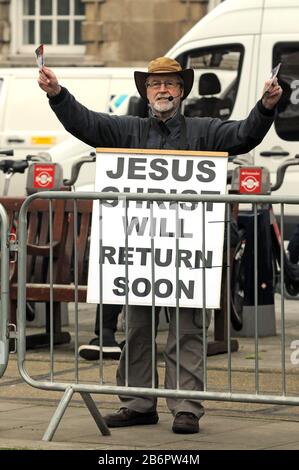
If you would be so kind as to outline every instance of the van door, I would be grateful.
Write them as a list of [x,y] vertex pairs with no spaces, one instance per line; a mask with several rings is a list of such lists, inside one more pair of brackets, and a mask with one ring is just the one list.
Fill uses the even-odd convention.
[[298,100],[299,94],[298,90],[299,86],[299,42],[289,41],[287,35],[284,41],[280,35],[268,35],[263,37],[262,42],[259,67],[258,69],[259,83],[257,90],[257,99],[260,98],[265,79],[269,78],[270,70],[281,61],[282,65],[279,74],[279,82],[283,89],[283,95],[278,106],[278,114],[274,124],[262,143],[256,148],[255,155],[255,160],[258,165],[266,165],[271,171],[275,171],[278,165],[284,161],[286,157],[293,157],[298,151],[299,131],[299,111]]
[[48,101],[43,92],[38,88],[36,77],[23,76],[18,74],[10,77],[9,84],[6,93],[5,115],[1,135],[1,145],[7,147],[13,147],[15,150],[15,155],[25,157],[24,153],[32,153],[47,148],[57,142],[62,140],[66,134],[62,126],[51,112],[49,108]]
[[[17,74],[10,77],[10,82],[7,90],[6,101],[5,116],[1,134],[1,145],[7,147],[14,147],[16,156],[23,156],[27,153],[36,153],[63,141],[69,135],[50,108],[45,93],[38,87],[35,70],[35,75],[23,74]],[[92,77],[87,75],[81,76],[72,76],[72,71],[68,71],[68,75],[60,75],[57,69],[57,76],[61,84],[67,87],[77,100],[81,102],[89,108],[96,111],[107,111],[108,99],[110,76]]]
[[[280,62],[282,63],[279,75],[279,82],[283,89],[283,94],[278,106],[278,112],[275,122],[261,144],[255,150],[255,164],[261,166],[265,166],[270,170],[272,184],[276,179],[276,168],[288,158],[293,157],[299,152],[299,40],[295,41],[294,36],[286,33],[285,35],[280,34],[266,35],[262,36],[258,78],[259,85],[257,90],[258,94],[257,98],[260,97],[264,80],[269,77],[270,70]],[[298,196],[298,184],[299,166],[288,168],[283,186],[274,194],[291,195]],[[295,206],[287,206],[287,213],[299,220],[298,208]]]

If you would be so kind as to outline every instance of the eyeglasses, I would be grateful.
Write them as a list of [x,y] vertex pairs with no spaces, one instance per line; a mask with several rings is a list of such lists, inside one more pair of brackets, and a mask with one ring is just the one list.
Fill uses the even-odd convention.
[[174,81],[170,80],[160,81],[157,80],[157,81],[146,82],[146,87],[149,87],[155,89],[160,89],[162,85],[164,85],[166,89],[174,89],[181,85],[181,83],[179,82]]

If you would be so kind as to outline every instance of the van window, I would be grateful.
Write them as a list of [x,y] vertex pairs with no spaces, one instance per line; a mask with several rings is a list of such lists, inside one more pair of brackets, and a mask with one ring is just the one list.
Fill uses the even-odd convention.
[[282,63],[279,75],[279,82],[283,90],[283,94],[278,106],[278,115],[275,121],[275,129],[280,138],[290,141],[298,141],[299,131],[299,42],[293,42],[291,43],[278,43],[274,46],[273,55],[273,66],[280,62]]
[[185,67],[194,69],[195,77],[193,88],[188,98],[184,104],[184,113],[186,116],[215,117],[225,120],[229,118],[232,112],[236,99],[244,52],[244,47],[240,44],[232,44],[196,49],[183,56],[176,59]]

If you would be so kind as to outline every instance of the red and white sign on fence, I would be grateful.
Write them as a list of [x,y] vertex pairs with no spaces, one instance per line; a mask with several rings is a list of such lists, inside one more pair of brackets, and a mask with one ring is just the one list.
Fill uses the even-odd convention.
[[34,168],[34,188],[38,189],[42,189],[41,188],[46,190],[53,189],[54,185],[55,173],[55,165],[51,165],[43,164],[41,165],[35,165]]
[[240,193],[244,193],[257,194],[261,193],[262,181],[262,168],[253,168],[255,167],[250,168],[248,167],[244,168],[240,167],[240,184],[239,189]]

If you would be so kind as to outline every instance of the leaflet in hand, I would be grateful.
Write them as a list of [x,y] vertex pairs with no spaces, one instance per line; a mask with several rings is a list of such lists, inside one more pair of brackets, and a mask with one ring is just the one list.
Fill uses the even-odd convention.
[[279,72],[281,65],[281,63],[280,63],[275,67],[273,68],[271,72],[270,77],[271,82],[270,83],[265,91],[265,93],[269,91],[273,84],[275,79],[277,76]]
[[44,65],[45,64],[44,57],[44,44],[41,44],[35,51],[37,64],[40,70]]

